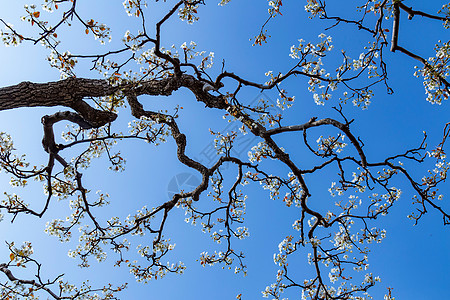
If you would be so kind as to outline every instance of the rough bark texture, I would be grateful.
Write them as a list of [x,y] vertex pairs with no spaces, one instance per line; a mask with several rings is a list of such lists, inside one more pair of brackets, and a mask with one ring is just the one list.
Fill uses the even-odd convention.
[[135,83],[128,83],[117,86],[112,85],[105,80],[80,78],[71,78],[55,82],[41,83],[23,82],[19,84],[12,86],[0,88],[0,111],[5,110],[23,107],[35,107],[42,106],[47,107],[60,106],[71,108],[77,112],[93,127],[98,127],[115,120],[117,116],[114,113],[98,110],[92,107],[82,99],[86,97],[99,97],[111,95],[120,90],[128,94],[131,90],[136,96],[145,95],[159,95],[168,96],[181,87],[185,87],[192,91],[198,101],[204,102],[207,107],[224,108],[224,98],[221,96],[214,96],[203,90],[205,83],[190,75],[184,74],[178,77],[173,77],[157,80],[152,80]]
[[99,97],[113,94],[117,88],[110,85],[104,80],[77,78],[71,78],[55,82],[41,83],[23,82],[17,85],[6,87],[0,89],[0,110],[5,110],[23,107],[32,107],[43,106],[47,107],[56,106],[62,106],[71,108],[78,112],[86,121],[94,127],[98,127],[114,120],[117,116],[112,113],[95,109],[82,100],[85,97]]
[[62,106],[71,107],[73,103],[78,101],[84,97],[90,96],[95,97],[108,95],[113,93],[117,88],[110,85],[104,80],[77,78],[71,78],[55,82],[41,83],[23,82],[17,85],[6,87],[0,89],[0,110],[12,109],[22,107],[51,106]]

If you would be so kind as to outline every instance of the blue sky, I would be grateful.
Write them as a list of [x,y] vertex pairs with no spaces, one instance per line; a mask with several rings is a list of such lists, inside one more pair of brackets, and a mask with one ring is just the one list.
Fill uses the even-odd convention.
[[[206,234],[201,233],[200,228],[184,223],[184,211],[176,210],[168,223],[167,234],[177,245],[169,259],[184,262],[188,268],[184,275],[172,275],[145,285],[136,283],[125,267],[113,268],[113,254],[104,264],[93,263],[88,270],[76,268],[77,262],[67,257],[67,250],[74,247],[74,243],[62,244],[42,232],[47,220],[68,215],[67,202],[54,202],[55,206],[40,220],[20,215],[12,226],[7,217],[0,225],[0,241],[32,241],[35,248],[35,257],[43,262],[44,274],[50,277],[62,273],[77,281],[90,278],[93,284],[129,282],[129,288],[121,294],[123,299],[233,299],[242,292],[244,299],[259,299],[263,289],[275,280],[276,267],[272,258],[280,241],[292,231],[292,224],[299,211],[269,199],[268,194],[254,183],[245,189],[248,194],[246,222],[251,236],[235,245],[247,253],[248,276],[237,275],[218,266],[203,268],[196,260],[202,251],[213,252],[216,247]],[[162,42],[165,47],[195,40],[199,50],[215,52],[215,65],[211,72],[213,76],[219,74],[223,58],[227,70],[255,81],[266,81],[264,73],[271,70],[285,73],[293,63],[288,50],[300,38],[314,42],[318,41],[317,37],[330,24],[308,19],[303,7],[304,1],[284,2],[283,16],[273,19],[269,27],[269,43],[255,48],[249,39],[256,35],[267,16],[267,1],[234,0],[224,7],[218,7],[215,0],[200,8],[200,21],[191,26],[175,18],[164,25]],[[369,291],[375,299],[382,299],[387,287],[391,286],[397,299],[438,299],[448,291],[450,260],[450,233],[433,209],[415,226],[405,216],[415,209],[411,204],[411,192],[404,188],[404,194],[389,215],[378,220],[377,225],[387,230],[387,237],[382,244],[374,245],[369,270],[382,278],[382,282]],[[353,131],[364,141],[369,161],[376,161],[420,144],[424,129],[429,135],[429,145],[436,145],[441,137],[444,124],[449,121],[449,101],[439,106],[427,103],[421,80],[412,76],[416,62],[400,53],[393,54],[386,51],[390,83],[395,92],[387,96],[382,85],[375,89],[376,94],[368,110],[363,111],[348,104],[343,108],[348,118],[354,118]],[[157,147],[139,143],[120,143],[118,147],[127,159],[126,171],[120,174],[108,171],[103,158],[94,163],[91,170],[86,171],[83,178],[90,189],[111,193],[111,205],[105,209],[105,214],[126,216],[145,205],[155,206],[167,200],[167,186],[174,176],[183,173],[197,175],[177,161],[175,144],[169,139],[167,143]],[[169,98],[157,97],[142,99],[148,109],[171,108],[178,104],[185,107],[179,119],[181,129],[188,137],[188,154],[198,158],[213,140],[208,130],[224,130],[228,125],[222,118],[223,112],[206,109],[187,92],[180,90]],[[80,1],[80,14],[90,18],[98,15],[98,20],[111,26],[113,41],[105,47],[82,33],[62,32],[58,36],[68,35],[62,46],[74,53],[93,53],[120,46],[120,41],[126,29],[136,27],[137,21],[125,14],[120,1]],[[43,47],[24,44],[16,48],[0,47],[0,86],[14,85],[22,81],[42,82],[59,80],[59,72],[49,67],[45,59],[47,53]],[[43,114],[51,114],[61,108],[34,108],[1,112],[0,129],[12,135],[17,149],[35,164],[46,164],[46,156],[41,145],[42,133],[40,119]],[[440,24],[416,17],[410,22],[403,16],[399,43],[426,57],[433,56],[433,44],[449,34],[440,30]],[[329,101],[324,107],[314,104],[312,94],[307,91],[307,80],[298,78],[288,81],[289,92],[297,97],[294,107],[286,112],[286,124],[304,123],[312,117],[338,117],[330,108],[338,102]],[[333,37],[335,59],[344,47],[350,56],[357,56],[371,37],[347,25],[325,32]],[[333,205],[327,191],[333,174],[324,174],[309,178],[309,183],[318,190],[316,198],[319,206]],[[21,29],[19,18],[23,14],[23,1],[1,4],[1,17]],[[279,141],[303,164],[308,165],[297,142],[301,143],[301,134],[280,137]],[[156,21],[173,4],[149,1],[149,24],[153,14]],[[38,207],[43,200],[42,187],[17,192]],[[304,256],[297,255],[294,263],[299,281],[311,273]],[[441,0],[410,4],[433,13],[442,5]],[[76,71],[79,77],[95,77],[86,64]],[[117,127],[125,131],[130,115],[124,110],[124,116],[119,118]],[[8,177],[1,173],[0,190],[9,190]],[[447,181],[440,189],[448,202],[450,189]],[[245,92],[249,102],[260,94],[256,89]],[[9,254],[5,246],[0,251],[1,261],[6,260]],[[270,90],[263,95],[273,101],[279,96]],[[417,179],[427,170],[417,166]],[[243,149],[238,154],[245,160],[248,149]],[[287,292],[291,299],[299,299],[298,294]],[[149,235],[141,243],[152,241]]]

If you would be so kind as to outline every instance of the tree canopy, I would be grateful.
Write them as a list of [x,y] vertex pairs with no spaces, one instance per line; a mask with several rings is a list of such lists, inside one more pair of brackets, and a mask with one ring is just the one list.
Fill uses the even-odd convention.
[[[134,279],[147,289],[156,298],[275,299],[386,299],[441,296],[448,280],[448,226],[450,219],[447,176],[446,141],[450,133],[449,106],[450,41],[446,41],[450,24],[450,5],[437,0],[421,4],[406,0],[325,1],[321,0],[289,1],[186,0],[174,1],[131,0],[119,1],[43,0],[36,4],[15,3],[1,4],[2,69],[0,93],[0,177],[1,183],[0,215],[5,247],[0,254],[0,299],[133,299],[143,297]],[[175,273],[188,278],[181,284]],[[224,275],[219,268],[230,270]]]

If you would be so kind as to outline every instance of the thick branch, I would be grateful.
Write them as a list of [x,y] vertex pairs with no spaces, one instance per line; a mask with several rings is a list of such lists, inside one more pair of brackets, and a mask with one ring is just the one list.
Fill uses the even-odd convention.
[[390,49],[393,53],[397,49],[398,37],[399,26],[400,12],[398,5],[398,3],[395,3],[393,9],[394,9],[394,13],[393,28],[392,32],[391,49]]
[[412,7],[408,7],[401,2],[399,1],[396,5],[408,13],[408,19],[412,20],[411,19],[415,16],[413,15],[418,15],[436,20],[445,21],[449,20],[449,18],[448,17],[444,17],[433,15],[420,11],[413,10]]
[[85,97],[99,97],[113,94],[118,88],[111,85],[104,80],[77,78],[70,78],[62,81],[43,83],[39,83],[23,82],[17,85],[0,88],[0,111],[5,110],[23,107],[35,107],[42,106],[47,107],[60,106],[69,107],[77,111],[92,127],[99,127],[107,123],[115,120],[117,116],[111,112],[101,111],[93,108],[81,99]]

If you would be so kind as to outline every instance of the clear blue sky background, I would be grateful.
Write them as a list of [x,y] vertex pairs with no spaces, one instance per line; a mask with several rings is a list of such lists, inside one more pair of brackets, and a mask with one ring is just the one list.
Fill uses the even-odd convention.
[[[128,282],[130,287],[121,295],[122,299],[233,299],[241,292],[244,299],[258,299],[266,285],[274,282],[276,269],[272,259],[280,241],[292,231],[291,226],[300,211],[269,199],[268,194],[255,184],[246,189],[249,195],[246,218],[251,237],[234,245],[247,253],[248,276],[235,275],[219,266],[202,268],[196,260],[202,251],[214,252],[216,246],[200,229],[184,223],[184,211],[178,210],[170,218],[166,234],[176,243],[172,261],[182,260],[188,266],[184,275],[169,275],[163,280],[153,281],[146,285],[136,284],[126,268],[113,268],[113,255],[103,264],[92,263],[91,269],[78,269],[75,261],[67,257],[67,250],[74,247],[74,243],[62,244],[42,232],[45,222],[54,218],[64,218],[68,211],[66,202],[58,202],[42,220],[20,215],[12,226],[7,217],[0,225],[0,241],[32,241],[35,248],[35,257],[43,262],[43,273],[50,277],[65,272],[74,282],[90,278],[93,285]],[[267,1],[234,0],[224,7],[219,7],[215,0],[200,8],[200,22],[189,26],[175,18],[163,26],[163,46],[180,45],[184,42],[197,41],[198,49],[215,52],[215,66],[211,75],[218,75],[223,58],[227,70],[256,81],[266,81],[264,73],[270,70],[285,73],[293,63],[288,50],[300,38],[317,43],[317,36],[330,24],[307,19],[303,1],[285,1],[282,17],[277,17],[269,26],[270,42],[260,47],[253,47],[249,39],[258,33],[267,16]],[[369,271],[381,276],[383,282],[369,291],[375,299],[382,299],[388,285],[393,287],[396,299],[443,299],[448,292],[450,261],[450,233],[433,209],[416,227],[405,217],[414,209],[410,200],[411,193],[405,188],[403,196],[388,216],[380,219],[377,226],[387,229],[388,235],[382,244],[374,245]],[[375,161],[420,144],[423,130],[429,132],[429,145],[437,145],[450,112],[448,100],[438,107],[427,103],[421,81],[413,76],[415,61],[401,54],[386,53],[390,83],[396,93],[388,96],[380,85],[370,107],[366,112],[348,105],[344,109],[349,118],[356,118],[353,128],[365,143],[369,161]],[[194,173],[176,161],[176,145],[170,141],[158,148],[140,143],[120,144],[119,148],[127,158],[127,171],[118,174],[108,171],[102,158],[84,175],[85,185],[92,190],[101,190],[111,194],[111,205],[105,209],[108,214],[126,216],[145,205],[156,206],[167,200],[167,186],[173,177],[181,173]],[[180,129],[188,135],[188,154],[201,158],[201,152],[212,143],[207,129],[220,130],[226,128],[221,112],[206,109],[184,90],[169,98],[155,97],[142,99],[147,109],[168,108],[180,104],[186,108],[180,118]],[[63,44],[73,53],[93,53],[120,46],[120,41],[127,28],[136,28],[137,20],[126,15],[120,1],[79,1],[79,11],[84,19],[94,18],[111,26],[113,41],[105,47],[82,33],[69,33]],[[49,67],[45,59],[47,53],[43,47],[26,44],[16,48],[0,47],[0,86],[6,86],[25,81],[41,82],[58,80],[59,72]],[[59,108],[35,108],[1,112],[0,130],[11,134],[19,152],[26,153],[32,164],[46,164],[46,156],[41,145],[42,133],[40,119],[43,114],[56,112]],[[433,56],[433,46],[436,41],[448,37],[448,32],[441,32],[439,23],[417,18],[409,22],[403,14],[399,43],[426,57]],[[294,108],[287,112],[287,124],[304,123],[311,117],[339,117],[330,109],[336,102],[327,103],[324,108],[315,105],[305,79],[296,79],[287,90],[297,98]],[[344,47],[350,56],[357,57],[371,37],[344,25],[326,33],[333,37],[336,57]],[[2,17],[19,28],[24,28],[18,17],[24,14],[23,0],[0,4]],[[310,179],[311,185],[324,191],[316,194],[317,201],[326,207],[332,199],[327,195],[332,173]],[[165,3],[149,1],[148,20],[158,20],[174,2]],[[295,149],[301,135],[295,134],[279,138],[287,150],[303,164],[301,153]],[[44,200],[41,186],[30,190],[15,191],[39,208]],[[443,3],[439,1],[416,2],[404,1],[434,14]],[[301,256],[297,256],[299,263],[296,272],[299,280],[305,279],[310,271]],[[4,174],[0,174],[0,190],[12,191]],[[87,64],[76,73],[80,77],[92,77]],[[126,113],[118,122],[124,131],[129,120]],[[8,251],[4,246],[0,251],[0,262],[8,259]],[[447,181],[441,190],[448,202],[450,189]],[[249,103],[260,93],[256,90],[247,92]],[[264,97],[275,100],[278,95],[269,91]],[[139,243],[151,243],[152,237],[148,236]],[[247,149],[242,149],[241,157],[245,160]],[[417,168],[419,179],[425,170]],[[291,295],[290,299],[299,299],[298,295]]]

